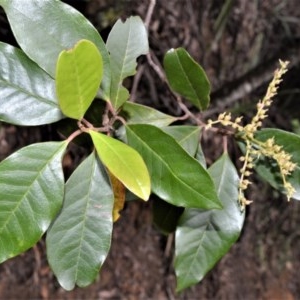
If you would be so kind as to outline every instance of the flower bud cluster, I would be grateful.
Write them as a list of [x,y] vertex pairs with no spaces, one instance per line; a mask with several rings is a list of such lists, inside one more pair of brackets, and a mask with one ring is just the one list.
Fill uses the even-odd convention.
[[249,179],[256,160],[262,155],[274,159],[279,167],[285,191],[289,200],[295,192],[295,190],[289,182],[287,182],[287,178],[295,169],[297,165],[293,163],[291,155],[285,152],[282,147],[276,144],[274,138],[268,140],[264,142],[259,141],[255,139],[255,133],[261,128],[263,120],[268,116],[269,107],[271,106],[273,97],[277,94],[278,87],[282,79],[283,74],[287,72],[287,68],[288,62],[279,61],[280,63],[280,68],[275,71],[274,76],[268,87],[266,94],[263,99],[258,102],[257,107],[257,111],[250,123],[245,126],[241,125],[242,117],[240,117],[233,119],[230,113],[224,112],[218,116],[217,120],[208,120],[206,127],[207,130],[216,124],[220,124],[224,126],[229,126],[235,130],[244,141],[246,144],[246,148],[245,155],[240,158],[240,160],[243,164],[240,170],[240,177],[238,199],[242,209],[253,201],[245,199],[244,192],[252,182]]
[[246,140],[246,149],[245,156],[240,156],[240,160],[243,164],[241,169],[240,170],[240,175],[241,173],[238,192],[238,200],[242,208],[244,209],[244,207],[252,202],[252,201],[245,198],[244,192],[252,182],[248,179],[252,173],[252,169],[254,168],[254,161],[257,155],[256,150],[253,149],[250,141]]
[[287,72],[287,68],[288,62],[286,61],[284,62],[280,60],[279,62],[281,67],[274,72],[274,76],[271,82],[268,87],[267,91],[263,99],[258,102],[257,105],[257,111],[256,115],[252,118],[251,122],[244,127],[244,132],[249,138],[253,138],[255,133],[262,125],[263,120],[268,117],[268,111],[273,101],[273,97],[277,94],[277,92],[279,85],[282,80],[282,76]]
[[270,138],[263,143],[262,142],[260,151],[264,156],[269,157],[275,160],[276,161],[279,168],[283,183],[283,186],[286,192],[288,200],[292,197],[295,192],[295,190],[292,185],[288,182],[287,181],[287,176],[291,175],[294,170],[296,169],[297,165],[298,164],[293,163],[292,160],[292,155],[284,151],[281,146],[275,144],[275,142],[274,138]]
[[240,132],[243,131],[244,127],[241,125],[242,117],[235,118],[233,121],[231,114],[231,113],[224,112],[218,116],[218,119],[214,121],[210,119],[208,121],[206,127],[205,125],[205,129],[209,129],[210,128],[214,125],[219,123],[224,126],[229,126],[236,130]]

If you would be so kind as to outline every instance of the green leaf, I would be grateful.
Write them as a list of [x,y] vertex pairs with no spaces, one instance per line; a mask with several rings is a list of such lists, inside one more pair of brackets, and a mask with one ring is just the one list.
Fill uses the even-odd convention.
[[154,198],[154,200],[152,204],[153,222],[156,227],[164,234],[167,235],[175,231],[176,229],[177,223],[185,208],[181,207],[175,206],[158,198]]
[[[176,117],[171,116],[163,113],[150,107],[135,103],[129,102],[125,102],[122,107],[121,116],[127,120],[127,124],[150,124],[159,127],[167,126],[176,121]],[[125,128],[126,127],[122,126],[116,130],[116,134],[120,140],[126,142],[126,133]]]
[[0,42],[0,120],[8,123],[25,126],[40,125],[55,122],[63,118],[63,116],[58,106],[55,93],[55,84],[53,79],[45,72],[41,69],[32,61],[19,49]]
[[150,177],[146,166],[140,154],[132,148],[125,144],[115,139],[100,133],[91,130],[89,131],[98,154],[102,162],[115,177],[123,183],[126,188],[139,197],[144,200],[148,200],[150,193]]
[[195,157],[198,162],[206,169],[207,169],[206,159],[204,154],[202,148],[201,144],[199,143],[197,151]]
[[60,1],[54,0],[31,0],[29,6],[26,1],[14,0],[0,0],[0,4],[4,9],[6,13],[14,35],[17,41],[25,53],[42,68],[53,77],[55,76],[56,61],[61,51],[72,48],[79,40],[84,39],[90,40],[98,47],[103,59],[104,75],[102,83],[104,97],[109,98],[111,77],[109,56],[104,43],[98,32],[88,20],[80,13],[72,7]]
[[154,125],[158,127],[168,126],[169,125],[177,120],[176,117],[171,116],[160,112],[160,111],[154,109],[140,104],[129,102],[125,102],[122,108],[122,112],[124,112],[124,116],[127,121],[128,124],[149,124]]
[[182,126],[173,126],[163,127],[162,130],[173,137],[182,147],[188,154],[194,157],[196,154],[199,145],[200,139],[200,137],[201,127],[197,126],[184,126],[180,125]]
[[63,207],[59,215],[52,225],[48,232],[46,241],[48,259],[52,269],[57,277],[59,282],[64,289],[71,290],[77,285],[81,287],[85,287],[94,281],[107,255],[110,248],[113,223],[112,214],[114,198],[108,177],[104,168],[93,152],[88,158],[83,161],[73,173],[66,184],[66,189]]
[[176,206],[204,208],[202,209],[218,208],[222,207],[215,190],[213,182],[206,170],[192,157],[170,136],[157,127],[150,125],[128,125],[126,128],[128,144],[137,150],[143,158],[148,168],[151,179],[152,191],[160,198]]
[[147,32],[142,20],[138,16],[127,18],[124,23],[120,20],[117,21],[110,33],[107,40],[107,48],[110,54],[112,78],[110,100],[114,108],[117,109],[129,98],[129,92],[122,84],[124,79],[135,74],[137,65],[136,60],[140,55],[147,54],[149,50]]
[[209,171],[215,183],[219,198],[221,199],[223,206],[223,210],[215,210],[205,211],[197,209],[186,209],[179,221],[178,227],[176,231],[175,250],[175,268],[177,279],[177,291],[180,291],[202,280],[205,275],[218,261],[222,257],[226,254],[238,238],[242,229],[245,215],[240,209],[238,202],[238,186],[239,178],[236,170],[226,153],[221,158],[210,167]]
[[182,48],[172,49],[165,54],[164,61],[164,66],[166,73],[167,78],[172,89],[176,92],[184,97],[188,100],[194,105],[201,110],[204,110],[208,107],[210,99],[210,84],[205,72],[200,65],[196,63],[186,50]]
[[[288,180],[296,190],[295,194],[293,195],[293,199],[300,200],[300,136],[293,133],[277,129],[266,128],[258,132],[255,137],[261,141],[265,141],[270,138],[274,137],[275,143],[281,146],[283,150],[292,155],[292,161],[298,165],[295,170],[289,177],[288,175]],[[278,169],[275,165],[271,160],[264,159],[259,161],[256,166],[256,169],[259,175],[268,182],[275,188],[283,192],[282,180]]]
[[81,40],[71,49],[62,51],[59,56],[57,63],[56,74],[56,90],[62,112],[67,116],[78,120],[82,118],[96,96],[103,74],[103,67],[101,54],[93,43],[87,40]]
[[62,204],[64,192],[64,178],[61,163],[62,157],[68,142],[47,142],[28,146],[19,150],[4,160],[0,164],[0,263],[23,252],[33,246],[42,236],[59,210]]

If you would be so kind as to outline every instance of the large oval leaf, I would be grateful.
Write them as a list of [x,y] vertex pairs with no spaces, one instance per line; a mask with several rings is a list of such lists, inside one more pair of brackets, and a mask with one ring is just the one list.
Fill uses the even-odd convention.
[[223,210],[213,210],[205,211],[197,209],[186,209],[179,221],[178,227],[176,231],[175,254],[175,268],[177,279],[177,291],[182,290],[202,280],[206,273],[216,264],[218,260],[228,252],[239,236],[243,226],[245,212],[241,212],[238,202],[238,188],[239,178],[236,170],[226,153],[221,158],[210,167],[209,172],[213,179],[220,199],[223,205]]
[[202,208],[206,209],[222,207],[217,196],[213,182],[206,170],[193,158],[170,136],[155,126],[149,125],[128,125],[126,128],[128,143],[141,154],[148,168],[151,178],[152,191],[162,199],[177,206]]
[[[274,138],[276,144],[282,146],[283,150],[292,155],[292,161],[298,165],[295,170],[289,177],[288,175],[288,180],[296,190],[292,198],[296,200],[300,200],[300,136],[290,132],[283,131],[278,129],[267,128],[260,131],[256,133],[256,138],[262,141],[266,141],[267,139]],[[260,176],[268,182],[275,188],[283,192],[282,180],[278,168],[274,167],[274,163],[267,159],[261,159],[256,165],[256,169]]]
[[87,40],[80,40],[74,47],[68,50],[65,50],[60,53],[57,63],[56,74],[56,90],[62,112],[67,116],[71,118],[78,119],[82,118],[96,96],[103,74],[103,66],[101,54],[93,43]]
[[208,107],[210,99],[210,84],[207,77],[205,72],[200,65],[196,63],[186,50],[182,48],[172,49],[165,54],[164,61],[164,67],[166,72],[167,78],[172,89],[176,92],[183,96],[198,108],[202,110],[206,109]]
[[48,259],[52,269],[57,277],[61,285],[67,290],[73,289],[76,285],[84,287],[90,284],[95,280],[102,265],[107,256],[110,247],[113,223],[112,218],[112,214],[114,199],[113,194],[106,171],[93,152],[73,173],[67,182],[64,203],[60,214],[53,224],[48,232],[46,241]]
[[114,176],[124,184],[126,188],[139,197],[144,200],[148,200],[150,193],[150,177],[146,166],[140,154],[132,148],[125,144],[115,139],[100,133],[93,131],[89,131],[98,154],[103,163]]
[[110,100],[114,108],[117,109],[129,98],[129,92],[122,84],[123,80],[127,77],[135,74],[137,65],[136,60],[141,54],[147,54],[149,49],[148,42],[147,31],[140,17],[136,16],[127,19],[124,23],[120,20],[118,20],[111,30],[107,40],[107,48],[110,54],[112,78]]
[[58,106],[55,93],[55,84],[52,78],[25,55],[21,50],[6,44],[0,42],[0,121],[8,122],[12,124],[29,126],[32,125],[41,125],[55,122],[63,118],[63,116]]
[[72,7],[60,1],[54,0],[30,0],[30,4],[25,0],[0,0],[0,5],[3,6],[14,34],[20,46],[27,55],[53,77],[55,76],[56,61],[61,51],[72,48],[79,40],[84,39],[92,41],[98,48],[103,58],[104,70],[104,75],[102,83],[103,90],[103,96],[108,99],[110,90],[110,65],[109,56],[104,43],[98,32],[88,20],[80,13]]
[[64,190],[64,180],[61,163],[62,156],[67,145],[67,142],[48,142],[46,143],[34,144],[21,149],[4,160],[0,164],[0,263],[23,252],[31,247],[39,240],[50,224],[62,205]]

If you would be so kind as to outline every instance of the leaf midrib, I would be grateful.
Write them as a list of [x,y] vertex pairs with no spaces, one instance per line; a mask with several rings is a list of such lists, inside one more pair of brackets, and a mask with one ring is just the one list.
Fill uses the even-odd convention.
[[166,166],[166,167],[170,172],[174,178],[178,179],[179,183],[180,182],[190,190],[198,195],[203,199],[211,203],[211,202],[215,203],[215,202],[199,193],[199,192],[194,190],[180,178],[174,174],[173,174],[172,170],[164,161],[153,149],[147,144],[135,133],[131,130],[135,135],[146,147],[147,148],[153,153],[154,153],[154,156],[158,157],[162,164]]
[[198,104],[201,109],[203,109],[200,101],[198,96],[196,92],[196,89],[193,84],[190,80],[186,73],[185,69],[184,69],[182,64],[181,63],[181,62],[177,53],[176,52],[176,57],[178,61],[178,62],[183,74],[187,81],[189,86],[190,86],[190,91],[191,89],[194,95],[194,99],[197,100]]
[[[202,234],[201,238],[199,242],[199,247],[198,245],[197,250],[192,259],[192,262],[189,267],[186,273],[183,274],[185,274],[184,279],[185,282],[186,280],[186,279],[191,272],[193,266],[200,250],[201,250],[202,243],[205,237],[206,233],[206,229],[211,225],[213,226],[213,224],[211,220],[213,215],[215,214],[215,211],[213,209],[209,215],[208,220],[209,221],[207,221]],[[220,196],[221,192],[222,183],[224,182],[225,174],[224,162],[222,165],[222,172],[220,178],[218,187],[217,192],[218,197]]]
[[91,188],[93,181],[92,182],[92,177],[94,173],[95,169],[96,160],[94,157],[93,164],[93,165],[91,169],[91,174],[89,178],[89,185],[88,192],[85,198],[87,199],[83,216],[83,221],[82,228],[80,236],[81,236],[79,246],[78,254],[76,262],[75,275],[74,274],[75,282],[77,282],[78,278],[78,274],[79,270],[78,265],[79,265],[79,261],[81,261],[82,246],[84,239],[84,233],[86,229],[87,225],[86,227],[87,211],[91,200],[90,198]]
[[122,82],[124,78],[123,72],[125,64],[125,62],[127,58],[129,40],[131,35],[131,22],[129,18],[129,28],[126,41],[126,45],[122,62],[121,63],[122,66],[117,78],[117,86],[116,99],[115,97],[116,102],[115,104],[117,108],[119,105],[118,101],[119,99],[119,95],[122,88],[124,88],[122,84]]
[[[119,153],[115,151],[113,147],[111,147],[100,135],[102,142],[104,142],[109,149],[115,154],[122,165],[126,167],[126,170],[128,170],[131,176],[139,187],[142,192],[142,194],[145,194],[142,187],[143,186],[137,178],[136,174],[134,174],[133,170],[132,172],[132,168],[126,164],[126,160],[124,163],[124,159],[122,159],[119,155]],[[115,174],[114,173],[115,177],[120,178]],[[130,147],[124,143],[125,147],[127,146]],[[132,150],[134,150],[133,147]]]
[[[7,225],[10,221],[12,217],[19,208],[20,206],[23,202],[29,192],[36,181],[37,179],[47,166],[49,163],[53,158],[55,156],[63,149],[63,146],[65,146],[65,143],[57,150],[45,164],[37,174],[37,175],[32,182],[28,187],[24,194],[18,202],[14,209],[12,210],[9,216],[6,221],[0,229],[0,235],[7,226]],[[29,204],[30,208],[32,207]]]
[[42,97],[43,96],[33,94],[32,92],[27,90],[24,88],[22,88],[15,84],[10,82],[10,81],[5,80],[2,78],[0,78],[0,85],[2,81],[5,84],[3,85],[9,86],[13,88],[18,92],[20,92],[24,94],[39,100],[44,103],[56,108],[59,109],[57,104],[56,101],[53,101],[54,99],[53,100]]

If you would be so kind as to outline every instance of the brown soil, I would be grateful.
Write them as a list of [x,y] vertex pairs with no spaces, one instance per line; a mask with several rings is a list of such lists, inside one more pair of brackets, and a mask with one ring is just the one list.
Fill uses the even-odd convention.
[[[300,205],[296,200],[288,204],[282,196],[254,177],[255,182],[248,196],[255,201],[247,210],[246,223],[240,239],[201,283],[179,294],[174,293],[176,282],[172,265],[173,255],[173,235],[166,237],[160,234],[152,224],[151,203],[129,202],[122,213],[122,217],[115,225],[111,251],[97,281],[88,288],[67,292],[60,288],[47,264],[43,240],[25,254],[0,264],[0,299],[212,299],[300,299],[300,280],[298,274],[300,267]],[[229,106],[233,113],[243,114],[246,120],[250,115],[258,98],[262,96],[279,58],[291,60],[291,69],[276,100],[267,125],[299,131],[299,106],[296,101],[299,96],[300,22],[300,13],[298,0],[249,1],[245,0],[232,1],[232,5],[222,22],[217,21],[225,2],[231,1],[177,0],[157,1],[149,29],[150,43],[154,62],[161,63],[165,52],[170,48],[183,47],[205,68],[212,83],[212,106],[204,115],[210,118]],[[145,18],[150,1],[143,0],[115,1],[92,0],[86,1],[68,1],[78,6],[105,36],[117,17],[137,14]],[[172,114],[178,115],[182,113],[158,76],[145,59],[141,59],[140,80],[135,82],[138,87],[134,92],[134,99]],[[3,124],[0,128],[0,159],[4,158],[17,149],[33,142],[58,138],[53,127],[33,128],[20,128]],[[203,136],[204,148],[209,157],[208,162],[212,162],[219,154],[219,137]],[[4,15],[0,14],[0,38],[14,44]],[[78,162],[77,152],[83,150],[73,147],[65,163],[66,167]],[[236,149],[231,146],[232,159],[235,159]]]

